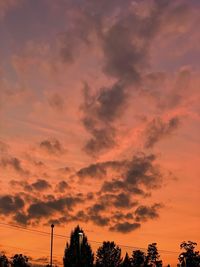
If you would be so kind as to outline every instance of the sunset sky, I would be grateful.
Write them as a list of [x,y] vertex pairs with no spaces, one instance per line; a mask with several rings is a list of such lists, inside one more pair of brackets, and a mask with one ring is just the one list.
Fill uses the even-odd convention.
[[[180,243],[185,240],[196,241],[200,250],[200,62],[200,0],[194,0],[58,0],[0,0],[0,211],[1,222],[0,227],[0,250],[9,255],[16,252],[25,254],[40,262],[44,262],[49,256],[49,236],[41,233],[10,227],[7,223],[34,230],[49,232],[51,222],[56,225],[55,230],[56,234],[69,236],[72,229],[78,224],[84,229],[89,239],[94,250],[94,252],[103,240],[113,240],[130,253],[132,249],[124,246],[146,248],[150,242],[157,242],[165,265],[169,263],[176,266]],[[56,236],[55,241],[55,260],[61,263],[66,238]]]

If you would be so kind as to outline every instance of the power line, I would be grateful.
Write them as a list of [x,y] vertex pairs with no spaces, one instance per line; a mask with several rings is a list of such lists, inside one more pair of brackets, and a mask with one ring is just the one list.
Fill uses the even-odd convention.
[[[16,249],[21,251],[28,252],[37,252],[38,255],[38,251],[40,255],[42,255],[39,259],[41,263],[45,264],[49,263],[48,257],[44,256],[46,257],[42,256],[47,253],[49,252],[46,250],[29,249],[23,247],[19,247],[7,245],[0,245],[0,247],[3,246],[1,247],[11,248],[16,250]],[[33,262],[37,263],[39,262],[37,258],[35,259],[28,256],[29,260],[29,261],[33,263]],[[59,257],[59,258],[63,256],[64,255],[59,254],[55,254],[54,252],[54,257]],[[54,261],[59,261],[55,259],[54,259]],[[11,255],[9,258],[12,259]]]
[[[50,252],[46,250],[36,249],[32,249],[21,247],[14,246],[8,245],[3,245],[1,244],[0,246],[4,248],[5,247],[12,248],[22,251],[20,250],[32,252],[37,252],[38,253],[39,251],[40,254],[44,253],[48,253]],[[60,254],[53,254],[56,256],[63,256]]]
[[[0,226],[9,228],[21,231],[27,232],[31,232],[39,235],[48,236],[50,235],[50,232],[41,231],[41,230],[32,229],[17,225],[4,223],[0,223]],[[142,247],[138,247],[127,245],[121,244],[119,244],[117,245],[123,248],[126,248],[134,250],[136,250],[138,249],[146,251],[147,249]],[[54,234],[55,237],[63,239],[68,239],[71,237],[63,235],[59,234]],[[159,250],[160,253],[171,253],[176,254],[180,252],[175,251],[163,250]],[[91,243],[102,244],[102,242],[101,241],[91,240],[89,239],[88,241]]]

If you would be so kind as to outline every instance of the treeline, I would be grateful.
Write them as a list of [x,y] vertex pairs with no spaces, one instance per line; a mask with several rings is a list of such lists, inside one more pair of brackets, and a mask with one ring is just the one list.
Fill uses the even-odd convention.
[[1,255],[0,256],[0,267],[10,267],[8,266],[17,267],[27,267],[29,266],[28,261],[28,257],[24,255],[20,254],[15,254],[9,261],[8,258],[3,254]]
[[[64,252],[63,263],[64,267],[162,267],[163,265],[162,261],[159,254],[156,243],[149,244],[146,253],[140,250],[133,250],[130,256],[126,252],[124,259],[122,256],[120,247],[113,242],[108,241],[104,241],[101,246],[97,249],[96,256],[93,252],[85,234],[83,230],[78,226],[72,231],[70,238],[70,242],[66,244],[66,247]],[[199,252],[195,250],[197,243],[190,241],[186,242],[182,242],[180,247],[183,251],[178,258],[178,262],[177,266],[182,267],[200,267],[200,256]],[[12,257],[10,261],[8,259],[5,255],[0,255],[0,267],[29,267],[28,257],[21,254],[17,254]],[[45,267],[53,267],[48,265]],[[166,265],[169,267],[171,265]]]
[[[88,242],[87,238],[82,229],[78,225],[71,234],[70,241],[66,246],[64,256],[63,262],[65,267],[118,267],[162,267],[163,265],[162,261],[159,254],[156,243],[149,244],[147,249],[147,253],[140,250],[134,250],[130,256],[126,253],[125,257],[122,259],[121,253],[121,249],[113,242],[108,241],[104,241],[102,245],[98,248],[95,256]],[[186,242],[181,242],[180,248],[184,250],[179,256],[178,259],[179,263],[176,266],[185,267],[200,267],[200,257],[199,252],[195,251],[196,243],[191,241]],[[167,266],[170,267],[170,265]]]

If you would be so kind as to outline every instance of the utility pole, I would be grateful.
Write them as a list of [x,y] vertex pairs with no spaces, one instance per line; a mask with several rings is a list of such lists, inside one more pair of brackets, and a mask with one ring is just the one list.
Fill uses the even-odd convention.
[[53,234],[54,224],[51,224],[51,239],[50,252],[50,267],[52,267],[52,263],[53,251]]

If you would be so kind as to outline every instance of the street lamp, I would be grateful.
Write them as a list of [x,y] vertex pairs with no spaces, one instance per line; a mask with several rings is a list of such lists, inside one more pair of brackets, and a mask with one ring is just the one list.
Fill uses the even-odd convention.
[[79,234],[79,248],[80,260],[81,258],[81,248],[83,240],[83,233],[81,232],[77,233]]
[[50,267],[52,267],[52,263],[53,251],[53,234],[54,224],[51,224],[51,239],[50,252]]

